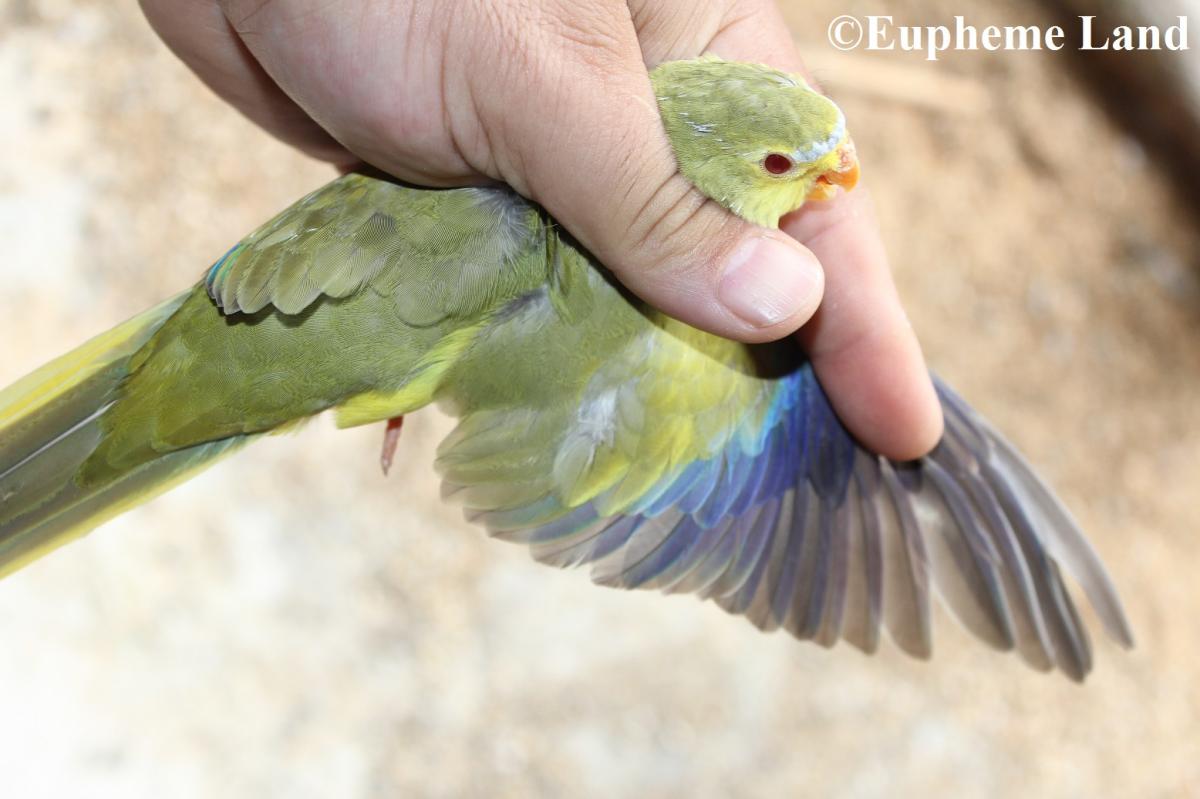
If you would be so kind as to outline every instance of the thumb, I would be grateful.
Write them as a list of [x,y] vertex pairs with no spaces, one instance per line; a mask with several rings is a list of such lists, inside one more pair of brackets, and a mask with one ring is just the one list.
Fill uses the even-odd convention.
[[661,310],[692,325],[729,338],[754,342],[783,338],[808,320],[819,304],[825,281],[815,255],[788,235],[747,223],[699,193],[678,171],[632,27],[627,36],[606,36],[600,44],[581,45],[574,39],[562,45],[551,75],[529,74],[525,102],[532,100],[541,113],[513,114],[513,102],[494,89],[475,95],[482,123],[503,135],[492,138],[492,154],[499,174],[522,193],[540,203],[632,291]]

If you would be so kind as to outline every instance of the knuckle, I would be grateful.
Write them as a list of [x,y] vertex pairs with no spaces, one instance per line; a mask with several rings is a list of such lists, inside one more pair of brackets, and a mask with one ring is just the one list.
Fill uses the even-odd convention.
[[691,0],[633,0],[629,5],[633,24],[643,45],[643,50],[647,63],[654,64],[673,59],[693,57],[702,53],[728,28],[749,12],[742,8],[743,0],[710,0],[701,4]]
[[600,2],[593,0],[556,0],[539,15],[540,34],[544,41],[576,65],[594,73],[602,73],[627,59],[636,48],[637,41],[624,3]]
[[265,12],[273,4],[274,0],[219,0],[219,4],[222,11],[235,31],[240,35],[245,35],[252,32],[257,18]]
[[624,4],[606,0],[518,0],[502,3],[477,0],[475,17],[489,32],[484,38],[496,47],[478,54],[493,72],[487,79],[517,82],[534,87],[558,84],[562,79],[564,71],[570,73],[581,69],[596,74],[612,69],[637,45],[626,13],[623,24],[619,10],[624,11]]
[[648,62],[653,63],[672,58],[698,55],[705,43],[710,41],[718,26],[724,2],[695,3],[688,0],[669,0],[665,2],[654,2],[650,0],[640,0],[630,4],[632,22],[645,49]]

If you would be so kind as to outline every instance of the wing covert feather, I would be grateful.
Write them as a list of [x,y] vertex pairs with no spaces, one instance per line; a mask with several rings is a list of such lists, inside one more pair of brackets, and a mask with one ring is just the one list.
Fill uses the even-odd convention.
[[505,188],[429,190],[358,173],[349,173],[306,196],[241,242],[210,269],[206,279],[207,292],[225,313],[255,313],[269,305],[288,315],[300,314],[320,297],[343,298],[367,288],[395,298],[400,318],[413,327],[428,327],[452,316],[469,316],[489,306],[496,297],[509,292],[509,283],[520,277],[520,271],[510,268],[514,261],[545,246],[541,211]]

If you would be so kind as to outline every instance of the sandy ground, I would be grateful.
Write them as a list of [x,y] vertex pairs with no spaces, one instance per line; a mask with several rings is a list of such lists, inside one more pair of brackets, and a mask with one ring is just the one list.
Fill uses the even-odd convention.
[[[901,289],[932,364],[1019,443],[1081,517],[1120,585],[1140,643],[1130,655],[1100,641],[1096,674],[1081,688],[981,648],[942,617],[934,664],[910,663],[890,648],[872,660],[844,647],[830,652],[757,631],[693,600],[599,590],[582,575],[535,566],[520,549],[489,541],[438,500],[430,453],[450,422],[425,412],[408,423],[392,478],[377,473],[378,429],[338,432],[324,419],[297,435],[266,442],[0,584],[0,765],[6,797],[187,797],[912,795],[1171,796],[1200,791],[1200,608],[1197,488],[1200,484],[1200,263],[1195,216],[1178,205],[1152,158],[1111,124],[1067,69],[1070,54],[960,54],[931,65],[910,54],[837,56],[824,41],[825,25],[846,6],[825,0],[787,7],[797,39],[848,112],[873,186]],[[0,1],[0,384],[186,285],[233,241],[331,173],[274,142],[216,101],[155,39],[131,5],[82,0]],[[1043,21],[1026,2],[873,1],[848,9],[920,24],[967,12],[978,25]]]

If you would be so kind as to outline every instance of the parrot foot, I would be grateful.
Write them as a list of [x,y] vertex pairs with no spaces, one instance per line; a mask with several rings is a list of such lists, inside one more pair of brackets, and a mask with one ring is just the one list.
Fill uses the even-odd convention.
[[387,420],[380,458],[380,464],[385,477],[389,472],[397,446],[403,422],[403,416],[398,416]]

